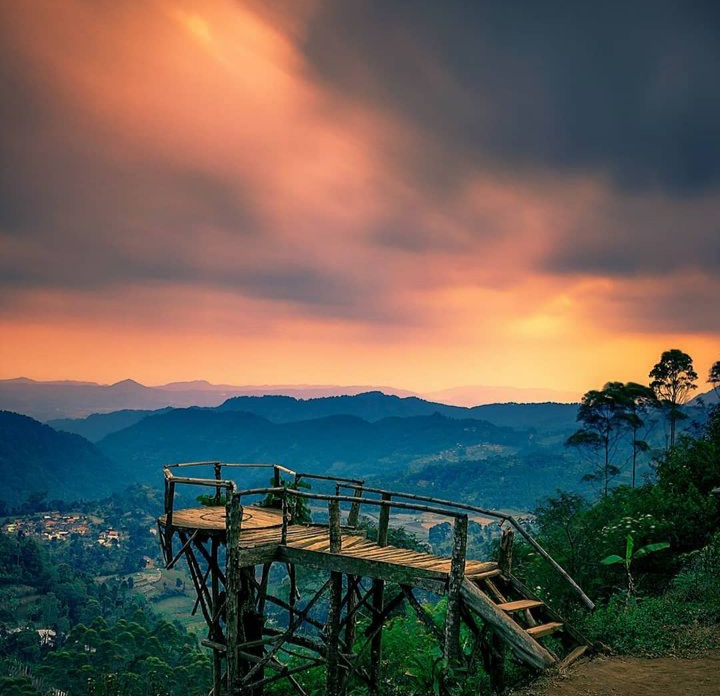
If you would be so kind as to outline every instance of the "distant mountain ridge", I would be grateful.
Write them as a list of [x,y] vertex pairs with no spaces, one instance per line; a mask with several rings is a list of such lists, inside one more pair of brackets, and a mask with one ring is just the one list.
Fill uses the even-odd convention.
[[[152,410],[169,407],[216,406],[235,395],[286,394],[304,397],[340,394],[355,394],[379,388],[371,386],[307,385],[248,386],[214,385],[204,381],[179,382],[153,387],[149,387],[128,379],[109,385],[86,382],[62,381],[41,382],[22,377],[13,379],[0,380],[0,409],[21,413],[45,421],[72,418],[81,418],[96,413],[105,413],[123,410]],[[394,394],[409,395],[413,393],[389,387],[381,387],[383,391]]]

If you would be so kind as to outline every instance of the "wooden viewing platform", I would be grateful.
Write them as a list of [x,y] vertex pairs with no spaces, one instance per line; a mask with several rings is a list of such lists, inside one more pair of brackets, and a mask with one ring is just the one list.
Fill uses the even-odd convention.
[[[505,647],[517,659],[536,670],[569,663],[585,652],[589,643],[511,574],[513,533],[517,531],[565,578],[589,608],[593,605],[574,581],[510,515],[450,501],[365,487],[360,480],[297,473],[277,465],[250,465],[201,462],[165,467],[165,513],[157,520],[167,568],[185,558],[197,593],[195,609],[201,609],[208,626],[208,638],[202,643],[214,651],[214,681],[210,694],[262,694],[265,685],[285,678],[300,695],[306,693],[294,675],[319,666],[325,667],[327,694],[343,694],[353,680],[365,684],[376,694],[379,688],[383,624],[406,601],[431,634],[438,640],[448,663],[469,666],[481,658],[497,690],[502,688]],[[441,515],[453,521],[452,555],[445,557],[390,545],[388,538],[391,509]],[[506,522],[498,560],[466,559],[468,512],[480,513]],[[242,490],[223,473],[252,468],[272,469],[273,486]],[[296,574],[297,565],[327,572],[327,579],[306,602],[299,596]],[[215,490],[203,507],[175,509],[176,486],[199,486]],[[444,628],[437,626],[414,593],[419,589],[448,597]],[[268,586],[271,566],[284,563],[289,581],[283,597],[273,595]],[[327,503],[328,525],[305,523],[307,501]],[[370,540],[358,525],[361,512],[370,509],[378,517],[377,540]],[[271,603],[287,614],[287,628],[281,629],[267,624],[265,608]],[[213,477],[194,478],[177,475],[185,467],[209,467]],[[565,656],[558,655],[539,641],[557,631]],[[312,480],[335,488],[331,494],[304,491],[299,485]],[[468,627],[475,643],[467,655],[460,646],[460,624]],[[226,564],[220,563],[223,546]]]

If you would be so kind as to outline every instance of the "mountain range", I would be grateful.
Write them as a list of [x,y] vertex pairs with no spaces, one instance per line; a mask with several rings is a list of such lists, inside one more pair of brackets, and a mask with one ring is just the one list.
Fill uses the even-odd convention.
[[[345,395],[304,399],[288,396],[239,396],[228,399],[214,409],[222,412],[235,411],[255,414],[276,423],[284,423],[315,419],[338,415],[354,416],[372,422],[391,417],[404,418],[440,414],[449,418],[485,420],[495,425],[523,429],[540,430],[547,435],[574,428],[577,406],[573,404],[544,403],[518,404],[494,404],[471,407],[462,407],[427,401],[414,396],[403,397],[372,391],[351,396]],[[54,428],[76,433],[96,443],[110,434],[139,422],[150,415],[158,415],[171,409],[152,410],[124,410],[103,414],[94,414],[80,419],[58,419],[47,422]]]
[[[97,490],[138,481],[160,484],[162,464],[181,461],[217,459],[225,461],[276,462],[313,473],[333,472],[339,475],[386,480],[388,476],[403,478],[405,471],[417,471],[429,464],[483,461],[500,456],[513,457],[564,436],[574,425],[575,406],[563,404],[496,405],[467,408],[428,402],[416,397],[400,397],[375,391],[358,395],[304,399],[286,396],[232,397],[216,407],[165,408],[156,410],[127,410],[51,422],[55,430],[23,415],[5,414],[7,425],[1,437],[10,443],[7,456],[0,459],[0,476],[13,475],[18,480],[1,495],[16,501],[21,493],[52,486],[57,497],[88,495],[93,486],[76,486],[80,482],[97,482]],[[75,457],[80,464],[76,475],[61,464]],[[20,452],[20,441],[25,442],[26,456],[13,456],[11,451]],[[267,482],[257,477],[245,481],[254,485]],[[74,449],[81,443],[85,450],[81,458]],[[58,470],[67,481],[62,487],[58,484]],[[49,454],[56,451],[58,466]],[[50,443],[37,449],[42,440]]]
[[[443,497],[462,497],[480,504],[529,509],[560,486],[565,490],[587,490],[579,481],[589,466],[576,451],[563,447],[565,440],[576,428],[577,405],[552,403],[483,405],[470,408],[431,402],[412,396],[396,396],[374,391],[360,394],[303,399],[289,396],[233,396],[214,407],[163,408],[154,410],[126,410],[52,422],[52,428],[26,416],[4,412],[0,416],[0,480],[6,482],[0,497],[14,502],[30,492],[49,489],[50,498],[94,497],[139,482],[162,485],[162,464],[198,460],[280,463],[299,471],[363,478],[373,484],[420,491],[429,490]],[[267,474],[243,472],[242,486],[267,484]],[[654,446],[662,447],[661,422],[658,418]],[[693,416],[683,423],[691,428]]]
[[234,396],[286,395],[304,399],[343,395],[353,395],[376,390],[390,395],[419,397],[448,404],[471,405],[511,401],[530,402],[552,401],[565,402],[574,400],[572,393],[553,390],[521,389],[502,387],[468,386],[435,392],[431,395],[385,386],[357,385],[215,385],[203,380],[176,382],[158,386],[147,386],[130,379],[107,385],[90,382],[68,381],[37,381],[22,377],[14,379],[0,380],[0,408],[26,414],[43,421],[71,418],[81,418],[94,413],[106,413],[121,410],[152,410],[166,407],[215,406]]

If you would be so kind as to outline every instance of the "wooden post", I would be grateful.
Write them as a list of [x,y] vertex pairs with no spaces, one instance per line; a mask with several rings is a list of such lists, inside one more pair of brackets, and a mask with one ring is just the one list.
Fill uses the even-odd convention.
[[[331,577],[328,616],[326,628],[327,651],[326,658],[326,695],[331,696],[338,696],[341,692],[342,680],[339,667],[339,650],[340,618],[342,595],[342,573],[338,571],[331,571]],[[338,500],[334,499],[328,502],[330,553],[340,553],[342,546],[340,518],[340,505]]]
[[226,562],[227,596],[226,628],[227,634],[227,676],[228,680],[227,689],[229,694],[233,696],[239,691],[241,678],[238,650],[238,646],[242,641],[241,637],[243,632],[241,627],[240,608],[241,574],[239,564],[239,554],[238,545],[240,536],[243,511],[240,496],[233,491],[229,496],[226,506],[226,528],[227,550]]
[[279,467],[275,465],[273,468],[274,468],[273,486],[277,488],[281,487],[281,475]]
[[[372,637],[370,652],[371,663],[370,668],[371,694],[379,694],[380,668],[382,656],[382,627]],[[389,522],[390,505],[383,505],[380,509],[378,527],[378,535],[377,544],[382,547],[387,546]],[[373,580],[372,604],[375,616],[379,616],[383,613],[384,597],[384,579],[377,578]],[[382,500],[389,503],[391,499],[390,493],[382,493]]]
[[[358,523],[359,514],[360,510],[360,500],[351,504],[351,508],[349,513],[347,522],[348,526],[352,527],[356,527]],[[362,483],[354,489],[353,496],[358,499],[362,498]]]
[[[219,482],[222,477],[222,465],[219,461],[214,464],[214,475],[215,479]],[[221,505],[221,498],[222,486],[218,485],[215,490],[215,505]]]
[[459,639],[461,619],[460,615],[461,591],[464,575],[467,541],[468,517],[464,515],[455,519],[453,535],[453,543],[448,588],[448,597],[445,630],[445,645],[444,649],[446,660],[453,662],[459,662],[461,651]]
[[[278,488],[282,487],[281,473],[279,467],[276,465],[274,465],[273,470],[273,487]],[[279,509],[281,508],[285,510],[286,501],[284,496],[281,500],[274,500],[272,506]]]
[[511,527],[505,527],[503,530],[499,548],[498,565],[504,576],[511,576],[514,533]]
[[[380,509],[378,527],[378,538],[377,542],[379,546],[383,547],[387,545],[389,523],[390,505],[383,505]],[[382,500],[389,503],[391,500],[391,495],[388,493],[382,493]]]

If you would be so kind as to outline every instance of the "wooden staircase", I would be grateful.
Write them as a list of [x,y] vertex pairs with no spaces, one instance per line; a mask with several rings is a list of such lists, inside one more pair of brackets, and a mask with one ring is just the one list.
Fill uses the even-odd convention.
[[[536,669],[546,669],[553,666],[563,669],[583,655],[590,648],[590,641],[536,596],[515,577],[498,570],[494,573],[477,576],[467,575],[463,582],[461,592],[465,606],[490,626],[499,640],[509,646],[516,658]],[[540,641],[549,635],[556,635],[557,640],[552,649]]]

